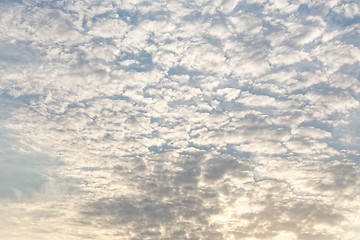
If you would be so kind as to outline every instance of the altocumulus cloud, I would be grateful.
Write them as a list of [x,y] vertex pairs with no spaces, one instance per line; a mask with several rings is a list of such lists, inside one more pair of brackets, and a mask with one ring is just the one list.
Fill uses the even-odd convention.
[[0,234],[8,239],[212,239],[356,239],[360,225],[359,158],[359,61],[360,57],[359,32],[360,5],[355,1],[336,0],[328,1],[233,0],[185,1],[181,0],[131,1],[71,1],[67,0],[51,1],[0,1],[0,173],[0,199],[1,211]]

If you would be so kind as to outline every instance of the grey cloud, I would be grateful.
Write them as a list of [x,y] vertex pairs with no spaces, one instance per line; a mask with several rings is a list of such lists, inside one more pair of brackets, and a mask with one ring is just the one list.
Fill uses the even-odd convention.
[[239,167],[239,163],[234,159],[221,159],[215,158],[213,159],[207,160],[204,164],[204,177],[207,179],[212,180],[216,180],[220,179],[228,172],[232,170],[240,168]]
[[136,172],[132,182],[141,190],[140,195],[124,196],[117,198],[107,198],[101,199],[83,207],[82,214],[86,216],[92,222],[108,227],[117,227],[126,230],[137,238],[147,237],[153,239],[162,237],[162,239],[171,239],[171,237],[178,239],[185,237],[184,239],[224,239],[222,233],[216,226],[209,222],[209,217],[221,212],[217,191],[212,188],[199,187],[199,180],[202,171],[200,167],[203,160],[202,156],[193,158],[187,156],[183,156],[173,162],[168,162],[169,165],[165,168],[161,162],[154,162],[151,167],[147,161],[149,171],[141,176],[140,172]]
[[[123,228],[130,234],[139,238],[144,237],[162,237],[165,239],[170,239],[170,236],[190,236],[192,237],[199,236],[209,239],[221,239],[221,234],[211,227],[207,221],[208,216],[217,212],[217,209],[208,209],[203,206],[203,201],[198,197],[187,196],[184,192],[178,194],[162,196],[168,199],[167,202],[159,199],[153,199],[143,196],[139,197],[135,196],[110,199],[102,199],[85,207],[85,210],[82,212],[91,223],[93,221],[104,226]],[[191,193],[196,194],[196,190]],[[215,233],[215,235],[210,235],[210,233]],[[187,224],[192,221],[191,225]]]
[[[245,227],[236,231],[249,236],[253,236],[262,239],[266,239],[277,236],[278,232],[283,231],[291,232],[301,239],[305,236],[314,237],[315,240],[317,236],[325,236],[329,239],[335,237],[332,235],[325,232],[317,233],[315,227],[318,224],[324,224],[330,226],[328,227],[339,225],[344,218],[344,216],[336,212],[335,206],[330,205],[319,202],[305,201],[294,199],[278,199],[270,194],[260,202],[258,203],[264,207],[264,208],[257,213],[244,214],[241,218],[248,219],[251,223]],[[307,234],[306,232],[310,231],[313,233]]]
[[[360,172],[359,167],[353,164],[350,163],[346,164],[336,164],[328,169],[323,169],[331,174],[331,178],[324,181],[320,180],[316,187],[317,188],[322,191],[332,191],[337,193],[341,193],[343,191],[347,191],[349,189],[353,189],[353,186],[359,185],[359,180]],[[349,197],[354,197],[360,192],[356,191],[351,192]],[[344,192],[342,197],[347,197],[347,194]]]

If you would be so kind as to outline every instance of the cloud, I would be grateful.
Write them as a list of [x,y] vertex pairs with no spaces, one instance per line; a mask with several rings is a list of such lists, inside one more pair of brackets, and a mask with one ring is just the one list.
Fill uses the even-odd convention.
[[229,1],[133,1],[129,2],[103,1],[35,1],[2,1],[0,13],[0,31],[4,33],[0,39],[0,196],[4,218],[0,224],[0,233],[10,239],[55,238],[78,239],[306,239],[354,239],[358,234],[358,195],[359,167],[358,136],[359,80],[358,7],[351,1]]

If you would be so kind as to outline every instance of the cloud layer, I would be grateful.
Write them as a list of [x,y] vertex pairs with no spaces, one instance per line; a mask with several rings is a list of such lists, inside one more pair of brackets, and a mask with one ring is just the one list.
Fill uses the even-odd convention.
[[360,7],[356,1],[335,0],[329,1],[259,1],[255,0],[165,1],[48,1],[32,0],[28,1],[1,1],[0,6],[0,108],[0,195],[1,215],[7,216],[0,224],[0,234],[9,239],[188,239],[353,239],[359,234],[359,154],[357,141],[359,137],[359,71],[360,47],[358,42]]

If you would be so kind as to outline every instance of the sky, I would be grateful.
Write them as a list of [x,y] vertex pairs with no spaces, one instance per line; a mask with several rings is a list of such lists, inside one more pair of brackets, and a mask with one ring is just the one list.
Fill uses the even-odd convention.
[[360,237],[360,4],[358,0],[195,0],[0,0],[0,238],[6,240],[92,239],[103,240],[272,240],[354,240]]

